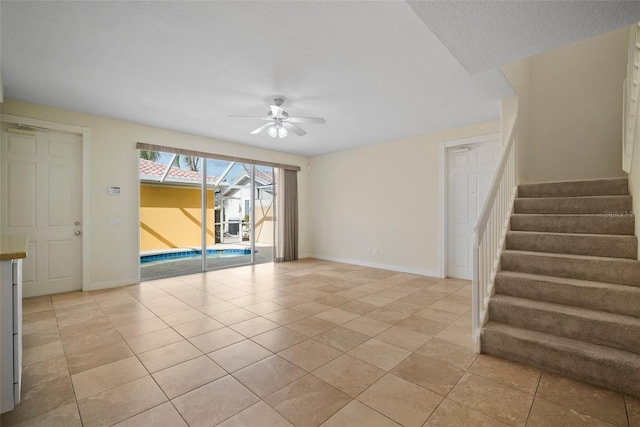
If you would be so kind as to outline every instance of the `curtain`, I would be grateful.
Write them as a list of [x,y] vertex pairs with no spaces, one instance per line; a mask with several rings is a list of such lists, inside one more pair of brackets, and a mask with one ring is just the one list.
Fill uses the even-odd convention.
[[297,177],[297,171],[293,170],[288,170],[280,168],[276,170],[276,195],[278,203],[277,218],[276,217],[277,225],[276,262],[284,262],[298,260],[298,200]]

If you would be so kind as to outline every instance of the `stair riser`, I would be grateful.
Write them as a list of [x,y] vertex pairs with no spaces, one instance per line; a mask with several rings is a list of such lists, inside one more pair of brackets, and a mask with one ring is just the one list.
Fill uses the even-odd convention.
[[561,258],[550,256],[535,256],[514,252],[510,253],[503,253],[501,257],[501,270],[577,279],[636,286],[640,286],[640,263],[630,260],[608,259],[579,259]]
[[512,215],[510,224],[513,231],[526,231],[543,232],[566,233],[605,234],[612,235],[633,235],[635,230],[635,221],[633,216],[563,216],[541,215]]
[[637,239],[633,236],[612,236],[608,235],[590,236],[562,235],[534,234],[515,233],[509,232],[506,238],[506,249],[538,252],[568,254],[620,258],[637,259]]
[[520,305],[512,305],[503,301],[491,300],[489,306],[489,320],[496,321],[518,327],[582,341],[612,347],[631,352],[640,352],[640,325],[632,324],[636,322],[618,323],[610,319],[596,319],[561,313]]
[[637,317],[640,311],[640,289],[633,287],[623,290],[593,287],[589,288],[551,282],[533,280],[522,278],[504,277],[498,274],[495,280],[496,294],[505,295],[572,306]]
[[514,213],[521,214],[593,214],[620,213],[630,212],[632,209],[632,203],[631,196],[614,196],[610,197],[586,198],[519,198],[514,201]]
[[604,196],[615,195],[628,195],[628,180],[626,179],[615,179],[572,182],[544,183],[520,185],[518,189],[518,197],[523,198],[562,197]]
[[534,342],[510,336],[488,331],[483,331],[481,340],[483,352],[548,371],[634,396],[640,397],[640,370],[638,365],[624,361],[613,363],[607,360],[601,360],[573,352],[569,349],[559,349]]

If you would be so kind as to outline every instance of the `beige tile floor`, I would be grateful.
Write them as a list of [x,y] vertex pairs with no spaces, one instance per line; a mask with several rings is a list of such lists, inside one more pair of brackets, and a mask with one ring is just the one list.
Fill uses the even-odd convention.
[[506,426],[640,426],[640,400],[528,367],[473,352],[470,334],[470,284],[461,280],[445,280],[315,260],[304,260],[292,263],[260,265],[154,281],[106,291],[64,294],[24,300],[24,378],[23,401],[16,410],[2,415],[2,426],[244,426]]

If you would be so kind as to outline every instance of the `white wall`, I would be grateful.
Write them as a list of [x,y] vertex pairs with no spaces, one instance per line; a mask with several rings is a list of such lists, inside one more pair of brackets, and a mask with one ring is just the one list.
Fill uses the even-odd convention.
[[[308,209],[309,203],[308,182],[309,178],[305,171],[308,160],[303,157],[176,132],[28,103],[6,99],[2,105],[2,113],[7,114],[90,128],[91,135],[90,150],[90,249],[90,283],[82,284],[86,290],[136,283],[138,275],[138,164],[136,143],[141,142],[178,147],[260,160],[301,166],[303,172],[299,172],[300,252],[301,258],[310,254],[309,239]],[[111,185],[120,186],[122,192],[119,197],[109,196],[106,188]],[[121,226],[108,225],[108,217],[121,217]],[[117,261],[120,268],[116,270],[111,269],[111,261]]]
[[585,40],[502,67],[503,71],[516,90],[519,101],[519,115],[521,127],[519,150],[520,181],[525,182],[588,179],[624,176],[621,166],[622,83],[625,77],[628,34],[628,27]]
[[[439,274],[439,247],[441,236],[439,230],[439,143],[446,141],[499,132],[500,121],[493,121],[361,148],[311,158],[310,189],[312,196],[310,209],[311,239],[312,254],[319,258],[380,267],[435,276]],[[379,250],[378,255],[367,253],[367,248]]]

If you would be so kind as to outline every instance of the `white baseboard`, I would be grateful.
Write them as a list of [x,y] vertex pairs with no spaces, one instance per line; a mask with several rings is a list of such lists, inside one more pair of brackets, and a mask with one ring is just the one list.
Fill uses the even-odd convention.
[[141,282],[136,278],[133,279],[128,279],[116,281],[107,282],[91,283],[83,287],[82,291],[93,291],[106,289],[137,284]]
[[308,257],[329,261],[375,268],[419,275],[442,278],[444,277],[437,271],[427,270],[402,266],[382,264],[358,260],[327,256],[317,254],[313,254]]

